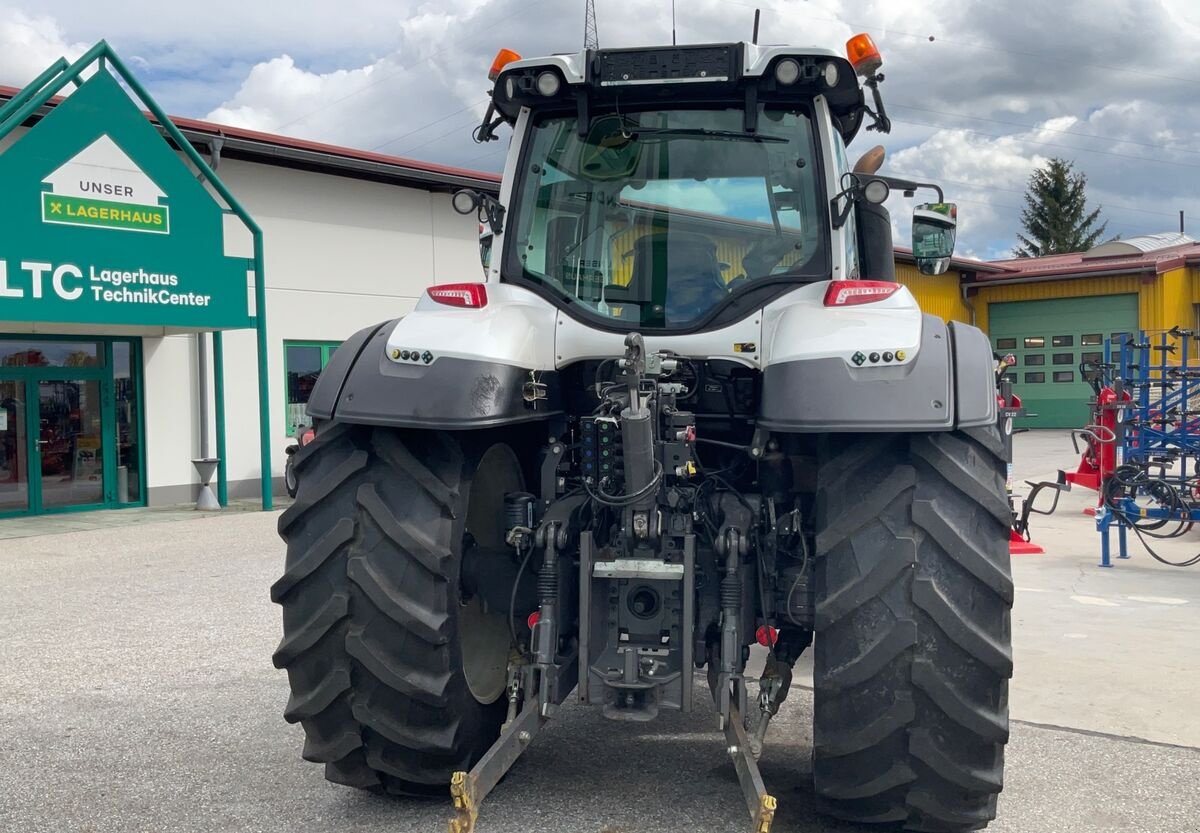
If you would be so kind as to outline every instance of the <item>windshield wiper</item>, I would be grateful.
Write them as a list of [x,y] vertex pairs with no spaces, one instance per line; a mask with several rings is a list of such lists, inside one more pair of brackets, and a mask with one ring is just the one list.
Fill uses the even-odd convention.
[[781,143],[786,143],[790,140],[785,138],[752,133],[722,130],[712,130],[700,128],[671,128],[639,127],[630,131],[633,139],[639,139],[643,137],[664,138],[707,138],[738,141],[747,141]]

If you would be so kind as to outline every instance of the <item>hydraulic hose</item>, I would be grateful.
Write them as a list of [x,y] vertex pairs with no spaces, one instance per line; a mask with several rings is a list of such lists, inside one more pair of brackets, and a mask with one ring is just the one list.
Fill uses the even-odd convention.
[[[1167,566],[1188,567],[1200,564],[1200,553],[1185,561],[1177,562],[1164,558],[1151,547],[1147,538],[1170,539],[1180,537],[1192,528],[1193,523],[1190,519],[1192,506],[1183,496],[1175,485],[1162,478],[1151,478],[1144,470],[1132,465],[1124,465],[1117,468],[1103,486],[1103,498],[1105,506],[1123,523],[1131,528],[1147,552],[1157,561]],[[1154,519],[1147,523],[1147,519],[1132,516],[1121,506],[1119,489],[1134,495],[1138,490],[1143,490],[1172,513],[1179,512],[1178,524],[1169,532],[1160,532],[1170,522],[1170,518]]]

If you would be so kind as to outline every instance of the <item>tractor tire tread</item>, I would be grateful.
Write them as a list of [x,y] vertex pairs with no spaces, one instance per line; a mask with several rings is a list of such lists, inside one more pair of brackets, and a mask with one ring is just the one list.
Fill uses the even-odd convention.
[[477,761],[498,733],[505,702],[482,705],[470,695],[461,666],[457,629],[459,555],[457,548],[473,462],[454,435],[332,423],[321,426],[314,439],[293,457],[298,483],[297,500],[280,516],[279,531],[287,543],[286,569],[271,590],[271,598],[283,607],[284,635],[273,657],[276,666],[287,669],[291,691],[284,718],[301,724],[305,732],[304,758],[324,764],[328,781],[373,791],[409,795],[446,795],[451,772]]
[[896,824],[922,833],[959,833],[979,829],[995,816],[997,794],[1002,790],[1003,746],[1008,739],[1007,688],[1012,672],[1010,617],[1014,593],[1007,548],[1010,514],[1004,488],[1003,442],[997,427],[935,434],[830,436],[819,455],[815,541],[816,586],[813,773],[818,808],[834,817],[862,823]]

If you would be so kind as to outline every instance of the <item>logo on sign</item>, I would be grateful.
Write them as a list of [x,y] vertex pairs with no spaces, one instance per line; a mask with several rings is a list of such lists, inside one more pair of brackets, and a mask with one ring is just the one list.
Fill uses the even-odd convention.
[[51,190],[42,192],[42,220],[47,223],[164,234],[169,233],[169,208],[158,203],[165,194],[106,133],[42,180]]

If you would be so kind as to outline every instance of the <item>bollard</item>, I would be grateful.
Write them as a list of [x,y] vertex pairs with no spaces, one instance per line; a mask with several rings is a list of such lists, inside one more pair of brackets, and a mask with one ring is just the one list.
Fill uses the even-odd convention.
[[200,487],[195,509],[201,511],[219,511],[221,507],[212,489],[211,482],[220,461],[216,458],[192,459],[192,461],[200,479]]

